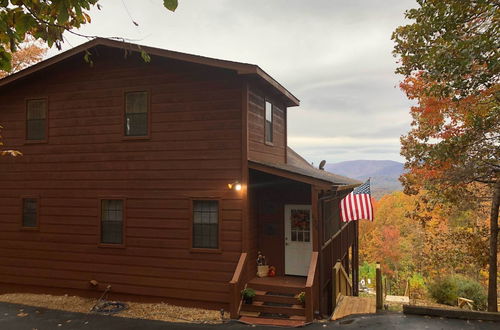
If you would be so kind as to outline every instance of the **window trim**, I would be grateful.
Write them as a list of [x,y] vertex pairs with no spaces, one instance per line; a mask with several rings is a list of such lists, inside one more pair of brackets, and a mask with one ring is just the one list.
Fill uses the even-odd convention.
[[[49,131],[49,101],[48,97],[44,96],[40,97],[35,97],[25,98],[24,107],[25,107],[24,112],[24,143],[27,144],[41,144],[48,143]],[[28,114],[28,103],[31,101],[38,101],[40,100],[44,100],[45,102],[46,117],[45,120],[45,138],[41,140],[31,140],[27,138],[28,133],[27,124],[28,118],[27,120]]]
[[[36,195],[22,195],[20,199],[20,205],[21,213],[20,220],[19,227],[20,225],[20,230],[25,231],[39,231],[40,229],[40,197]],[[32,227],[28,227],[24,226],[24,200],[27,199],[34,199],[37,201],[36,212],[36,226]]]
[[[274,146],[274,109],[275,107],[272,101],[266,98],[264,100],[264,142],[265,144],[270,146]],[[267,121],[266,114],[267,108],[267,104],[268,102],[271,106],[271,139],[269,142],[268,140],[266,128]]]
[[[122,249],[126,248],[127,226],[127,199],[122,196],[107,196],[98,198],[98,212],[97,219],[98,223],[97,244],[99,248],[115,248]],[[123,204],[123,209],[122,213],[123,217],[122,222],[122,243],[101,243],[102,235],[102,202],[105,200],[121,200]]]
[[[151,114],[151,89],[149,88],[140,89],[134,88],[129,89],[124,89],[123,91],[121,111],[121,130],[122,140],[150,140],[151,138],[152,115]],[[126,112],[126,100],[127,94],[132,93],[138,93],[143,92],[147,93],[147,119],[148,125],[147,134],[143,136],[128,136],[125,134]]]
[[[222,225],[222,199],[219,197],[191,197],[189,200],[190,203],[189,210],[190,213],[189,218],[190,223],[189,228],[189,243],[190,253],[205,253],[220,254],[222,253],[222,249],[221,245],[222,241],[221,237],[222,229],[221,231]],[[197,248],[193,247],[194,233],[193,235],[194,223],[194,219],[193,215],[194,207],[194,201],[218,201],[218,248]]]

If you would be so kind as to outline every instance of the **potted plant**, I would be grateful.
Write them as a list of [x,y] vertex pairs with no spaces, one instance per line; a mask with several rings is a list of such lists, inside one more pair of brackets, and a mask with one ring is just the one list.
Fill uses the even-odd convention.
[[252,304],[254,298],[256,294],[255,290],[251,288],[245,288],[245,289],[241,291],[242,296],[245,304]]
[[306,293],[304,292],[300,292],[297,297],[298,302],[303,306],[305,306],[306,297]]

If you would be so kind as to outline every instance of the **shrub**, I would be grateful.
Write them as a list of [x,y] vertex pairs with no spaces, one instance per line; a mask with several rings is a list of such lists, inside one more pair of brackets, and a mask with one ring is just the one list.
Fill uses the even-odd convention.
[[413,298],[423,298],[426,292],[426,287],[425,282],[423,276],[419,273],[418,273],[411,275],[413,276],[409,279],[410,285],[410,293]]
[[485,310],[487,305],[487,297],[486,292],[480,283],[460,275],[453,275],[434,281],[429,287],[429,292],[434,299],[439,303],[455,306],[457,303],[457,298],[461,297],[473,300],[474,301],[473,306],[475,310]]
[[429,285],[429,292],[432,297],[439,303],[449,305],[456,305],[457,300],[458,296],[457,287],[453,281],[452,282],[452,277],[449,276],[444,278],[438,279],[433,282]]
[[479,283],[475,281],[462,276],[456,276],[455,279],[457,283],[458,291],[458,296],[473,300],[474,301],[473,306],[475,310],[487,310],[487,295],[486,291],[483,286]]

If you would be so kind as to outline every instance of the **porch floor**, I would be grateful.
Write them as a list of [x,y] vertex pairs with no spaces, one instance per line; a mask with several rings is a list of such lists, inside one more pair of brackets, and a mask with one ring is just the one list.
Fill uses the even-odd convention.
[[279,287],[300,288],[304,288],[306,284],[306,277],[298,276],[290,276],[285,276],[265,277],[259,278],[261,277],[256,277],[249,281],[248,284],[250,287],[255,284],[260,285],[266,285]]

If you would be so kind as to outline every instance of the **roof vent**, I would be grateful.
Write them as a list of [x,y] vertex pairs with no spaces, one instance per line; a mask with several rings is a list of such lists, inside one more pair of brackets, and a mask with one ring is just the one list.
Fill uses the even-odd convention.
[[324,166],[326,165],[326,160],[322,160],[319,165],[319,169],[322,170],[324,170]]

